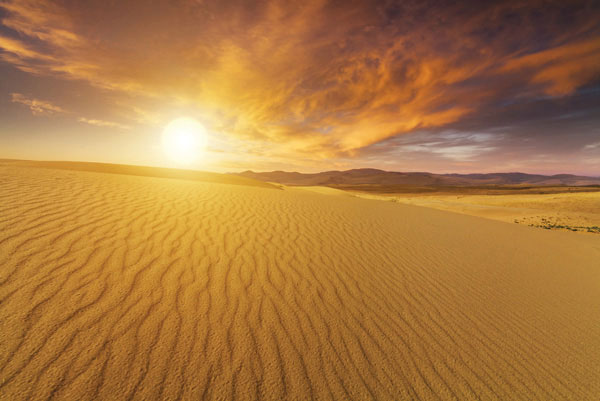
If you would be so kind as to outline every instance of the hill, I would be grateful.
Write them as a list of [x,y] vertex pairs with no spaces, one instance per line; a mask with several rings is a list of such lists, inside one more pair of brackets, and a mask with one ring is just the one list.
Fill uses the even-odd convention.
[[353,169],[344,171],[329,171],[317,173],[304,173],[279,171],[263,172],[244,171],[236,175],[266,182],[275,182],[292,186],[334,186],[361,185],[394,186],[427,186],[432,187],[455,186],[579,186],[600,185],[600,177],[590,177],[562,174],[550,176],[520,173],[460,174],[436,174],[424,172],[396,172],[373,169]]

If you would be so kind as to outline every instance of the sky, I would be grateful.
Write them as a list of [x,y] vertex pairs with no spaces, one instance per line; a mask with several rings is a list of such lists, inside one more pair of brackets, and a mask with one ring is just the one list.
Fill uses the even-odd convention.
[[310,0],[300,1],[182,0],[128,1],[106,0],[0,0],[0,158],[91,161],[177,167],[176,163],[166,157],[160,138],[166,125],[180,117],[194,118],[207,129],[207,148],[189,168],[214,171],[277,170],[309,172],[369,167],[398,171],[425,171],[441,173],[501,172],[560,173],[600,176],[600,4],[596,1],[564,1]]

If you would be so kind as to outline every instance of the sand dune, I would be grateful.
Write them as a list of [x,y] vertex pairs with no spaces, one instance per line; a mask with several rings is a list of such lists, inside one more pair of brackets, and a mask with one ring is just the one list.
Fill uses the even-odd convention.
[[409,205],[289,188],[274,190],[256,186],[2,165],[0,175],[0,400],[231,400],[403,400],[598,400],[600,395],[600,245],[598,237],[548,231]]
[[96,172],[114,174],[182,179],[209,182],[239,185],[255,186],[276,189],[277,187],[271,184],[261,181],[237,175],[216,173],[191,170],[142,166],[87,162],[49,161],[18,160],[0,159],[0,166],[16,166],[46,168],[68,170]]
[[505,191],[503,195],[437,194],[378,194],[351,192],[356,196],[372,199],[388,200],[409,204],[422,206],[488,218],[496,220],[527,225],[547,229],[569,231],[576,231],[580,233],[600,234],[600,191],[592,192],[583,192],[543,194],[523,194],[518,191]]

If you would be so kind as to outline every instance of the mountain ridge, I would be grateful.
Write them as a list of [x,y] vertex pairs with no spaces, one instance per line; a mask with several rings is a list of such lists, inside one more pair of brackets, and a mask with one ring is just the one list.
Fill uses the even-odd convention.
[[600,185],[600,177],[592,177],[569,174],[562,174],[548,175],[513,172],[502,173],[438,174],[426,172],[404,172],[388,171],[371,168],[361,168],[363,169],[336,170],[313,173],[288,172],[279,170],[268,172],[256,172],[249,170],[234,174],[266,182],[276,182],[281,184],[293,186],[314,185],[334,186],[339,185],[407,185],[416,186],[473,186],[524,185],[547,186],[581,186]]

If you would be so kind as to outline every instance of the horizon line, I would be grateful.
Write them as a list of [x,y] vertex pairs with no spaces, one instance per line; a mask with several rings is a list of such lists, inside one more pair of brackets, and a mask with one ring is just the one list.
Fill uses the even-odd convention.
[[100,161],[78,160],[56,159],[20,159],[0,157],[0,162],[12,161],[33,162],[60,162],[79,163],[102,164],[143,167],[148,168],[171,169],[187,171],[206,172],[221,174],[237,174],[246,172],[257,173],[257,174],[278,172],[304,174],[319,174],[329,172],[345,172],[357,170],[375,170],[388,173],[422,174],[445,175],[477,175],[506,174],[518,174],[535,175],[549,177],[564,175],[574,176],[587,178],[600,179],[600,175],[584,175],[564,172],[560,173],[536,173],[520,171],[505,171],[483,172],[466,173],[448,172],[414,171],[409,171],[385,170],[380,168],[370,167],[361,167],[342,170],[338,169],[330,170],[324,170],[316,172],[306,172],[282,170],[268,170],[256,171],[249,169],[233,172],[220,173],[209,170],[203,170],[195,168],[177,167],[160,165],[135,164]]

